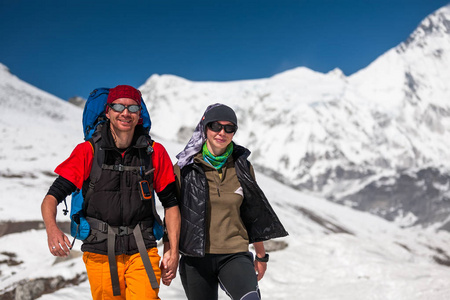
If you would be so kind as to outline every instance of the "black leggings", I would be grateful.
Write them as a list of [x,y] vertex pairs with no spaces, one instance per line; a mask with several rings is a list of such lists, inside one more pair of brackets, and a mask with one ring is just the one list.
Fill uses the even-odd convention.
[[199,258],[184,256],[181,257],[179,270],[181,279],[186,295],[189,300],[218,300],[218,288],[219,284],[232,300],[256,300],[260,299],[260,294],[255,270],[253,262],[253,256],[251,252],[242,252],[233,254],[208,254],[204,257]]

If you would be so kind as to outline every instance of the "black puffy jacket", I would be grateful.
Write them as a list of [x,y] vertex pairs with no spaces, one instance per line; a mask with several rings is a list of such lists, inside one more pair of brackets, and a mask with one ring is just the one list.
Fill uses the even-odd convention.
[[[181,196],[180,202],[181,222],[180,242],[179,246],[181,254],[197,257],[203,257],[205,254],[206,232],[206,212],[208,199],[209,199],[207,179],[201,166],[193,163],[180,170]],[[288,235],[286,231],[273,210],[264,194],[250,173],[250,165],[247,159],[251,152],[242,146],[234,145],[233,158],[235,162],[236,173],[244,192],[244,198],[241,208],[241,216],[247,231],[249,238],[249,243],[259,242]]]

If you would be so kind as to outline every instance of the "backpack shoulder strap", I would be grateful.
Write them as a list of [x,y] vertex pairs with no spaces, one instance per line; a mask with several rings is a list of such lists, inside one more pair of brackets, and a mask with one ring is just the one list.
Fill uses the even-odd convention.
[[92,147],[94,152],[94,155],[91,170],[89,177],[90,177],[90,181],[89,186],[84,198],[85,198],[86,207],[93,192],[96,183],[99,179],[101,175],[102,169],[102,165],[104,160],[105,154],[104,150],[99,146],[99,142],[101,138],[101,134],[95,134],[92,138],[88,140]]
[[[158,213],[157,213],[155,200],[154,193],[153,183],[154,177],[153,156],[154,148],[153,150],[154,142],[150,137],[147,138],[148,145],[145,149],[146,152],[149,156],[149,162],[145,169],[145,176],[148,180],[151,187],[152,192],[153,196],[152,203],[152,208],[153,214],[157,223],[162,226],[164,224],[163,223]],[[141,165],[143,161],[141,158]]]
[[[154,142],[149,136],[147,140],[148,145],[145,149],[146,154],[149,156],[149,162],[147,166],[145,166],[145,175],[148,176],[149,180],[151,180],[151,184],[153,185],[153,176],[154,171],[153,164],[153,154],[154,150],[153,148]],[[141,165],[144,165],[144,161],[142,158],[142,154],[141,156]]]

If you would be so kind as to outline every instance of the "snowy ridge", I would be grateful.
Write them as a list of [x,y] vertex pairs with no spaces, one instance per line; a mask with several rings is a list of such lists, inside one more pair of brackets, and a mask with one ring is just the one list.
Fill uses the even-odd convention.
[[[393,185],[383,185],[379,187],[383,192],[399,185],[397,174],[404,173],[412,178],[417,177],[425,170],[437,179],[442,178],[447,181],[450,168],[450,152],[447,141],[450,137],[450,91],[448,87],[450,80],[450,6],[446,6],[426,18],[406,42],[388,51],[364,69],[347,78],[338,68],[325,74],[301,67],[264,79],[229,82],[194,82],[171,75],[153,75],[140,87],[155,122],[153,133],[173,141],[185,143],[208,104],[222,102],[235,108],[240,122],[236,140],[252,149],[252,160],[259,169],[285,183],[306,191],[312,192],[332,200],[381,215],[391,221],[411,212],[419,224],[445,222],[441,215],[433,215],[432,209],[424,211],[411,202],[424,198],[437,203],[435,211],[444,211],[450,208],[445,193],[438,191],[438,195],[433,199],[433,187],[428,185],[423,189],[420,184],[421,178],[408,180],[408,186],[384,199],[378,199],[376,205],[370,203],[375,183],[383,177],[383,182],[393,182]],[[413,201],[402,197],[403,191],[415,190]],[[375,209],[381,203],[388,209]],[[165,122],[169,117],[177,121]]]
[[[81,126],[81,110],[66,102],[21,80],[10,73],[6,66],[0,64],[0,105],[4,112],[0,121],[0,126],[2,134],[2,147],[0,147],[0,176],[11,176],[15,177],[28,176],[32,173],[37,172],[41,174],[53,174],[53,170],[59,158],[57,152],[62,151],[68,154],[76,144],[70,143],[59,143],[66,139],[69,133],[80,141],[82,137]],[[8,167],[7,161],[15,161],[14,168]],[[47,164],[40,165],[40,161],[46,161]],[[49,129],[62,128],[53,132]],[[34,131],[39,134],[29,134]],[[4,213],[0,210],[0,216]]]
[[[165,146],[174,162],[207,105],[213,102],[223,102],[235,108],[240,122],[236,141],[253,150],[250,160],[259,166],[257,179],[290,235],[266,244],[271,256],[266,275],[259,285],[265,299],[430,300],[450,299],[450,259],[450,229],[444,224],[449,220],[447,203],[450,198],[449,151],[444,145],[448,142],[450,109],[448,99],[449,46],[448,35],[449,5],[424,20],[410,40],[389,51],[365,69],[347,78],[338,68],[324,75],[305,68],[297,68],[266,79],[229,82],[193,82],[171,75],[154,75],[141,87],[153,121],[152,136]],[[0,103],[4,113],[0,122],[1,137],[0,158],[0,298],[34,299],[40,295],[42,300],[91,299],[78,242],[70,258],[65,260],[55,259],[48,251],[45,231],[41,224],[40,204],[55,176],[53,170],[83,138],[81,127],[81,109],[26,83],[10,73],[7,67],[0,63]],[[179,275],[170,287],[162,286],[159,297],[166,300],[185,299]],[[398,221],[394,223],[371,214],[333,203],[310,192],[324,195],[333,200]],[[69,219],[61,213],[63,207],[59,205],[57,218],[60,223]],[[418,226],[404,228],[419,221],[433,225],[424,228]],[[220,291],[220,300],[228,298]],[[288,186],[304,189],[306,193]],[[438,230],[441,226],[448,231]]]
[[[260,285],[264,298],[277,299],[297,299],[299,295],[306,299],[359,299],[385,300],[418,299],[437,300],[449,298],[450,294],[448,283],[450,276],[450,270],[446,264],[450,262],[447,250],[450,242],[450,234],[446,232],[436,232],[432,230],[402,229],[393,224],[375,216],[332,203],[323,199],[311,197],[283,185],[264,175],[257,174],[259,181],[265,190],[274,208],[290,234],[288,238],[274,240],[278,243],[286,243],[288,247],[270,251],[271,258],[268,270]],[[79,243],[77,242],[73,257],[67,260],[58,261],[47,252],[45,230],[35,230],[0,237],[0,253],[15,253],[15,261],[22,261],[18,266],[0,264],[0,295],[14,287],[17,283],[24,284],[35,278],[56,278],[60,276],[68,281],[77,276],[83,276],[84,267],[79,252]],[[75,292],[78,299],[91,299],[88,282],[84,281],[80,286],[67,287],[39,298],[44,300],[73,299]],[[161,286],[160,299],[172,300],[186,299],[178,276],[170,287]],[[169,144],[168,150],[173,154],[182,145]],[[223,292],[219,292],[221,300],[228,299]],[[24,239],[33,243],[23,243]]]
[[[258,172],[257,177],[278,216],[290,235],[265,244],[271,256],[267,273],[259,285],[264,298],[277,299],[295,299],[300,296],[306,299],[332,299],[413,300],[417,299],[438,300],[450,297],[448,282],[450,278],[450,254],[447,250],[450,243],[450,233],[432,229],[409,228],[403,229],[378,217],[302,193]],[[1,132],[23,131],[23,138],[18,138],[12,134],[4,135],[4,145],[12,145],[1,153],[0,164],[9,172],[0,174],[0,298],[37,299],[48,300],[75,299],[91,299],[80,251],[80,242],[76,242],[72,255],[66,260],[56,259],[49,253],[44,228],[37,221],[41,220],[40,203],[54,177],[52,171],[58,163],[67,157],[74,146],[82,140],[81,125],[81,109],[53,97],[45,97],[45,93],[19,80],[11,75],[1,74],[8,77],[9,86],[0,88],[0,93],[5,113],[11,121],[0,123]],[[36,102],[50,112],[38,118],[44,125],[29,126],[14,122],[18,114],[13,104],[19,101]],[[161,286],[160,299],[171,300],[185,299],[179,275],[170,287]],[[184,145],[156,138],[166,147],[173,161]],[[32,106],[25,106],[20,113],[31,119],[37,110]],[[68,221],[68,217],[62,215],[62,204],[58,209],[58,221]],[[51,117],[57,112],[66,114],[63,120]],[[34,225],[35,227],[21,231],[19,225]],[[228,299],[224,293],[220,292],[220,300]],[[8,92],[11,97],[4,97]]]

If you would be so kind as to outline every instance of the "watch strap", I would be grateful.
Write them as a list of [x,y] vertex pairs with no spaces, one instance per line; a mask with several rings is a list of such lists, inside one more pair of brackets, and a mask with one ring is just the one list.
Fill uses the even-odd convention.
[[261,258],[256,255],[255,256],[255,260],[261,262],[268,262],[269,260],[269,254],[266,253],[264,257]]

